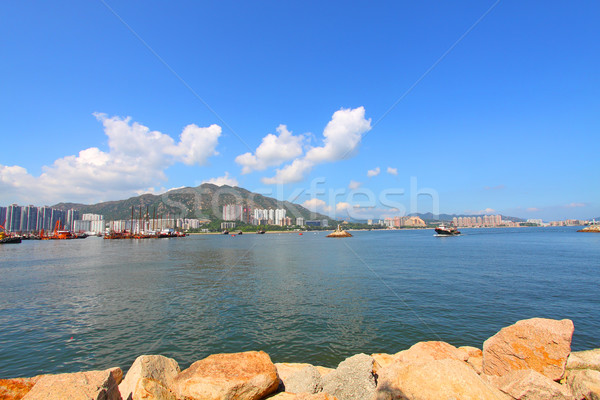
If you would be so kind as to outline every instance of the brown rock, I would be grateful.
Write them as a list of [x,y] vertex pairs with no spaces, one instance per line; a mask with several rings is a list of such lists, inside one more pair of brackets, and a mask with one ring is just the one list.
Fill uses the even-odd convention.
[[483,351],[483,373],[500,376],[516,370],[532,369],[554,380],[558,380],[563,377],[567,358],[570,352],[571,339],[574,331],[573,321],[565,319],[560,321],[540,318],[535,318],[519,321],[515,324],[502,329],[495,335],[484,342]]
[[402,362],[428,361],[446,359],[453,359],[461,361],[466,361],[468,358],[468,353],[464,350],[459,349],[452,345],[441,341],[428,341],[426,342],[419,342],[408,349],[395,354],[394,358]]
[[566,377],[567,383],[571,389],[576,399],[596,400],[600,400],[600,371],[592,370],[569,370]]
[[43,375],[41,375],[31,378],[22,378],[4,379],[0,379],[0,400],[19,400],[23,398],[31,389],[35,384]]
[[312,364],[304,363],[275,363],[276,370],[280,380],[284,381],[291,375],[309,366],[312,366]]
[[[283,379],[296,372],[303,369],[308,366],[312,366],[312,364],[306,363],[274,363],[275,366],[280,379]],[[322,377],[335,370],[336,369],[326,367],[318,366],[314,366],[319,372]]]
[[151,400],[176,400],[175,394],[170,389],[176,376],[181,371],[176,361],[170,358],[158,355],[142,355],[136,359],[127,373],[126,377],[119,386],[120,393],[123,399],[138,400],[144,399]]
[[474,347],[468,346],[463,346],[458,349],[466,352],[468,356],[467,362],[480,376],[483,372],[483,354],[482,350]]
[[251,351],[242,353],[224,354],[215,354],[194,363],[187,369],[179,374],[174,381],[173,388],[177,396],[190,400],[255,400],[263,398],[277,389],[279,381],[276,368],[268,355],[264,352]]
[[322,377],[334,371],[335,371],[335,369],[321,366],[316,366],[314,367],[318,370]]
[[490,379],[501,391],[509,395],[516,400],[544,400],[548,399],[561,400],[574,400],[574,399],[568,387],[564,386],[537,372],[532,370],[516,370],[508,373],[500,377],[495,376]]
[[29,392],[23,398],[23,400],[48,400],[52,399],[87,400],[93,399],[100,400],[121,400],[118,385],[122,378],[122,371],[118,368],[114,368],[103,371],[93,371],[42,376]]
[[439,360],[420,361],[409,363],[396,362],[382,372],[376,391],[375,400],[429,400],[452,399],[470,400],[493,399],[508,400],[509,397],[485,381],[463,361],[452,359],[443,359]]
[[482,357],[483,353],[481,349],[475,347],[469,346],[462,346],[458,348],[458,349],[467,353],[468,357]]
[[593,350],[584,351],[576,352],[572,352],[569,356],[567,362],[566,369],[591,369],[595,370],[600,371],[600,349],[595,349]]
[[379,375],[380,371],[384,369],[390,365],[395,361],[394,355],[392,355],[384,353],[375,353],[371,355],[375,361],[373,367],[373,374]]

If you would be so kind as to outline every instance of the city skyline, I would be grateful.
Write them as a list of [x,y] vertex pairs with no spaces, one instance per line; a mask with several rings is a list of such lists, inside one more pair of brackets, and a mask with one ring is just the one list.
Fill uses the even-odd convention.
[[[336,2],[237,4],[167,4],[58,3],[2,4],[5,23],[1,24],[3,62],[0,71],[6,78],[0,98],[0,126],[5,150],[0,157],[0,205],[70,202],[97,203],[209,182],[234,185],[301,204],[310,209],[340,217],[363,206],[377,219],[395,214],[397,209],[413,212],[435,212],[436,202],[440,213],[473,215],[489,213],[544,220],[585,219],[600,217],[600,191],[594,157],[587,153],[597,146],[600,56],[594,50],[600,34],[594,17],[600,10],[600,4],[548,2],[541,6],[496,2],[431,3],[383,2],[368,6]],[[412,197],[423,191],[434,194],[413,204]],[[372,198],[356,196],[361,190],[374,194]]]

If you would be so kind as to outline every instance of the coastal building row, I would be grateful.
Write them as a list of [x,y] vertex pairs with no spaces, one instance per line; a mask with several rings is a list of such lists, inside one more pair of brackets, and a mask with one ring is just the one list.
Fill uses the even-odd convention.
[[[223,205],[222,217],[223,221],[240,221],[254,225],[271,225],[290,226],[294,223],[291,218],[286,216],[287,210],[285,209],[252,209],[248,206],[236,204]],[[305,222],[301,219],[302,224]],[[298,219],[295,223],[298,224]]]
[[0,207],[0,225],[4,226],[9,232],[22,233],[38,232],[42,230],[47,231],[53,230],[57,220],[62,225],[67,225],[79,217],[77,210],[66,211],[52,208],[47,206],[37,207],[32,205],[24,206],[13,204],[6,207]]
[[490,227],[510,225],[506,223],[509,221],[503,221],[501,215],[482,215],[484,216],[460,217],[454,217],[452,221],[454,226],[461,227]]
[[380,220],[380,224],[384,225],[389,228],[410,227],[425,227],[426,223],[420,217],[416,216],[397,216],[392,218],[390,217],[383,220],[382,224]]

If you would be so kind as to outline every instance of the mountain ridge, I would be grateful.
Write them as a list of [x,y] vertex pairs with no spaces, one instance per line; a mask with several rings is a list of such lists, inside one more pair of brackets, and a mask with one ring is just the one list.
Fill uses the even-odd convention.
[[332,222],[331,218],[322,214],[313,212],[298,204],[279,200],[240,188],[226,185],[220,186],[208,183],[204,183],[199,186],[174,189],[158,195],[146,194],[131,197],[127,199],[90,204],[62,202],[51,207],[64,210],[74,209],[84,213],[102,214],[107,220],[130,219],[133,207],[134,218],[140,211],[145,213],[147,209],[152,218],[155,213],[157,218],[193,218],[211,220],[222,220],[222,206],[228,204],[240,204],[248,206],[252,209],[286,208],[286,216],[294,219],[302,216],[305,220],[316,219],[326,219]]

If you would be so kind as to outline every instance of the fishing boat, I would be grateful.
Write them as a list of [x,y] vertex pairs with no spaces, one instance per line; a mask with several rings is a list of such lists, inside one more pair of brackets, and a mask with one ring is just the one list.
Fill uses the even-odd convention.
[[22,240],[20,236],[12,236],[8,234],[7,233],[5,229],[1,224],[0,226],[1,229],[0,234],[0,244],[4,244],[21,243],[21,239]]
[[436,228],[435,229],[436,234],[439,236],[457,236],[461,234],[462,233],[455,228],[456,227],[450,226],[446,226],[442,224]]

